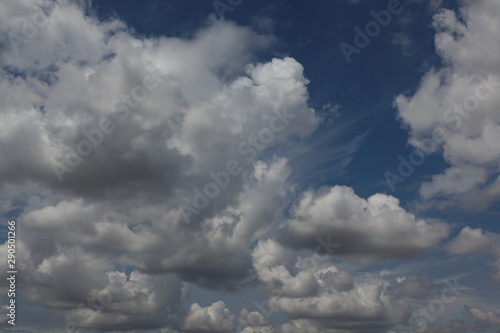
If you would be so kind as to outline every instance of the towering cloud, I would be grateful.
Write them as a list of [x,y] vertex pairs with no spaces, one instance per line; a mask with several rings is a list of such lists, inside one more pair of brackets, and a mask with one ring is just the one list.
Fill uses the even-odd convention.
[[[24,259],[22,264],[25,295],[28,299],[53,308],[68,310],[67,321],[79,327],[110,329],[160,327],[165,324],[165,316],[180,311],[184,280],[209,288],[234,290],[251,281],[253,268],[249,247],[253,241],[274,227],[273,222],[283,211],[290,169],[285,158],[264,158],[267,151],[292,136],[306,136],[316,129],[319,121],[313,109],[308,106],[307,80],[299,63],[291,57],[256,63],[254,53],[271,45],[272,38],[228,22],[210,20],[190,38],[146,38],[137,36],[119,19],[98,20],[84,3],[23,1],[0,3],[2,40],[0,82],[0,120],[2,127],[0,138],[0,186],[9,193],[9,199],[22,205],[18,245]],[[216,303],[207,309],[192,306],[184,324],[188,330],[230,330],[234,320]],[[94,300],[100,295],[111,296],[105,303]]]
[[401,121],[410,128],[410,143],[427,153],[434,152],[441,154],[450,165],[443,173],[433,176],[431,180],[422,184],[420,194],[425,199],[449,198],[463,203],[465,207],[476,209],[484,209],[500,197],[500,180],[499,175],[500,149],[498,144],[500,136],[500,45],[494,41],[500,40],[500,29],[497,18],[500,13],[500,2],[493,0],[482,0],[478,1],[465,1],[459,12],[443,9],[434,16],[433,25],[436,31],[435,40],[436,51],[445,65],[441,70],[430,69],[423,78],[419,88],[413,96],[398,95],[395,102]]

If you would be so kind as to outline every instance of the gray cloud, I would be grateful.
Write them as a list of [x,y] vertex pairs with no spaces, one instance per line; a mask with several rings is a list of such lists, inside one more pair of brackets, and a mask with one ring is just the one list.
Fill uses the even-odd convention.
[[[448,224],[416,217],[402,208],[396,198],[378,193],[364,200],[347,187],[338,186],[300,192],[286,219],[287,199],[297,196],[289,157],[298,159],[304,151],[345,134],[347,126],[285,155],[290,139],[303,138],[314,132],[322,120],[309,105],[308,80],[300,63],[289,56],[258,63],[255,55],[273,44],[273,39],[229,22],[210,20],[189,38],[139,37],[118,19],[98,20],[83,0],[77,3],[43,2],[46,20],[27,36],[24,25],[35,17],[38,0],[22,0],[0,3],[0,28],[2,41],[0,79],[0,155],[0,208],[8,212],[19,208],[17,250],[23,295],[29,305],[43,307],[75,327],[105,331],[222,332],[235,330],[238,323],[245,326],[242,332],[335,332],[385,329],[406,320],[410,313],[409,299],[423,299],[431,292],[431,282],[423,277],[357,272],[335,266],[327,256],[298,257],[298,250],[317,252],[318,237],[331,236],[323,242],[340,244],[330,255],[365,263],[391,258],[408,259],[434,248],[448,233]],[[279,325],[261,313],[245,308],[236,316],[222,300],[205,307],[189,300],[189,290],[194,286],[230,293],[246,287],[261,288],[269,297],[270,309],[288,316],[290,322]],[[343,171],[364,135],[341,147],[329,148]],[[461,235],[447,247],[453,254],[478,251]],[[494,323],[494,314],[474,309],[477,319]],[[318,169],[331,160],[323,156],[316,161]],[[303,175],[311,170],[299,162],[295,163]],[[0,270],[6,271],[6,263],[1,261]],[[6,253],[6,244],[1,244],[0,252]],[[228,169],[241,170],[230,175]]]
[[[255,63],[255,51],[268,47],[273,39],[231,23],[211,20],[189,39],[159,37],[150,39],[135,36],[124,23],[116,19],[101,21],[85,8],[86,4],[47,4],[45,22],[37,28],[36,37],[25,38],[22,27],[36,9],[35,0],[0,4],[1,32],[14,32],[24,39],[13,40],[8,33],[2,35],[3,47],[0,54],[3,67],[0,74],[1,119],[3,131],[0,137],[0,187],[8,192],[12,200],[22,202],[18,247],[23,250],[23,281],[28,299],[53,309],[68,310],[66,320],[80,327],[110,330],[163,327],[168,314],[181,312],[183,281],[209,288],[234,290],[256,282],[249,246],[276,225],[284,208],[282,200],[272,200],[289,192],[288,178],[291,172],[285,158],[263,159],[266,152],[293,136],[305,136],[313,132],[319,122],[314,110],[308,106],[307,80],[299,63],[292,58],[274,59],[264,63]],[[197,191],[206,194],[206,184],[219,187],[219,195],[208,198],[209,204],[186,220],[183,206],[192,205]],[[193,330],[217,323],[196,322],[194,309],[187,317],[186,327]],[[89,298],[112,294],[112,300],[98,308],[88,305]],[[230,161],[241,169],[240,173],[224,179]],[[2,205],[9,209],[13,206],[2,196]],[[223,323],[220,330],[230,327]]]
[[366,200],[357,196],[351,188],[343,186],[325,187],[317,191],[310,190],[303,193],[294,203],[291,209],[291,218],[278,233],[278,240],[287,246],[294,248],[307,248],[313,251],[319,250],[318,239],[328,234],[328,242],[342,244],[330,254],[362,262],[368,262],[390,258],[410,258],[423,253],[437,244],[449,234],[449,228],[445,223],[420,220],[400,207],[398,199],[384,194],[375,194]]

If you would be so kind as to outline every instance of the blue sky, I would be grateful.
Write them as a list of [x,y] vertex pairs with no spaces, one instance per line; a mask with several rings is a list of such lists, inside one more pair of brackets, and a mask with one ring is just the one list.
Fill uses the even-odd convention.
[[[333,333],[356,332],[499,332],[500,218],[500,51],[499,2],[495,0],[416,0],[262,1],[236,0],[144,1],[118,0],[44,1],[25,0],[0,4],[0,127],[0,164],[1,252],[7,256],[8,221],[16,220],[17,302],[15,325],[3,314],[2,331],[41,332],[296,332]],[[8,314],[8,284],[1,284],[2,313]],[[7,258],[0,269],[7,272]]]

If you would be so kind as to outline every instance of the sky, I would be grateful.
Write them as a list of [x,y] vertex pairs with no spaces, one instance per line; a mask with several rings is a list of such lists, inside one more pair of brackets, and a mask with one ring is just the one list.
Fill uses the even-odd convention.
[[500,0],[312,0],[308,1],[216,0],[7,0],[0,2],[0,252],[4,259],[0,260],[0,331],[74,333],[120,332],[173,333],[234,332],[243,333],[435,333],[500,332]]

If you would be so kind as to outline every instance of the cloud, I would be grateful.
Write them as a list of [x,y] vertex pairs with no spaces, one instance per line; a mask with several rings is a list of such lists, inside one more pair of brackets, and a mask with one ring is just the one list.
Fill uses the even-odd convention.
[[256,327],[269,326],[270,322],[270,319],[261,314],[260,312],[256,311],[249,312],[246,308],[243,308],[240,312],[240,314],[238,318],[238,322],[246,326]]
[[404,55],[409,56],[415,53],[416,48],[410,36],[404,33],[399,33],[395,34],[392,41],[395,45],[399,45],[401,48]]
[[468,308],[468,310],[472,316],[475,323],[484,326],[488,327],[495,326],[500,326],[500,309],[492,309],[472,308]]
[[[394,104],[404,125],[410,128],[410,144],[423,151],[441,153],[450,166],[443,173],[433,176],[431,181],[423,183],[420,189],[421,196],[425,199],[437,199],[457,201],[463,203],[466,209],[485,209],[500,197],[498,186],[500,151],[497,144],[499,138],[500,120],[497,110],[500,106],[499,89],[500,50],[498,45],[489,41],[500,39],[500,31],[496,19],[500,11],[500,4],[495,0],[465,1],[458,13],[444,8],[434,15],[433,25],[436,31],[435,38],[435,47],[444,64],[443,68],[429,70],[424,76],[416,93],[411,96],[398,95]],[[475,197],[479,200],[469,200]]]
[[[419,219],[402,208],[396,198],[377,193],[366,200],[357,196],[351,188],[340,186],[304,191],[292,206],[290,219],[283,223],[288,198],[295,195],[290,162],[282,153],[291,139],[307,137],[317,129],[322,120],[309,105],[308,80],[300,63],[289,56],[258,62],[255,56],[273,44],[273,37],[259,34],[230,22],[210,20],[186,38],[140,36],[114,16],[102,21],[94,15],[87,0],[74,3],[22,0],[0,3],[1,48],[0,53],[0,121],[4,129],[0,134],[0,188],[11,197],[0,197],[0,206],[7,210],[19,209],[17,246],[23,297],[32,305],[63,316],[66,322],[82,329],[113,331],[161,329],[164,333],[233,331],[238,323],[246,326],[242,332],[337,332],[389,327],[406,319],[410,312],[408,298],[422,299],[432,289],[427,278],[351,272],[333,265],[327,256],[297,257],[297,249],[317,250],[318,237],[330,236],[325,242],[342,244],[332,254],[363,263],[392,258],[409,259],[436,246],[449,233],[447,224]],[[214,290],[235,291],[248,286],[260,286],[269,296],[269,307],[288,316],[292,321],[274,329],[270,319],[257,312],[244,309],[236,316],[222,300],[204,307],[195,302],[184,312],[191,285]],[[483,163],[490,162],[488,154],[497,152],[490,142],[496,138],[496,127],[485,128],[485,136],[460,156],[450,145],[450,156],[461,162],[474,152]],[[357,147],[361,136],[343,148],[331,148],[339,153],[343,169]],[[312,143],[318,147],[338,135],[330,134]],[[468,193],[478,185],[468,182],[463,193]],[[489,176],[488,165],[471,166],[481,168]],[[301,152],[289,151],[287,156],[300,156]],[[486,142],[489,149],[474,149]],[[1,262],[0,269],[6,271],[6,262]],[[281,225],[277,239],[272,238]]]
[[429,325],[421,330],[424,333],[459,333],[473,331],[483,332],[500,325],[499,316],[500,312],[496,309],[488,309],[464,306],[466,313],[472,318],[472,322],[468,322],[464,320],[453,320],[447,325],[437,325],[439,324]]
[[78,327],[123,330],[133,327],[157,327],[162,325],[166,314],[176,311],[180,303],[181,291],[181,282],[179,278],[173,275],[149,276],[134,271],[128,276],[122,272],[107,272],[108,283],[103,289],[95,290],[88,296],[87,301],[75,309],[70,310],[65,321],[76,323]]
[[[3,207],[10,209],[15,202],[20,207],[18,243],[26,298],[50,309],[66,311],[66,320],[80,327],[110,330],[156,328],[164,326],[164,317],[179,312],[186,282],[213,289],[236,290],[256,279],[249,247],[260,237],[276,228],[285,208],[284,199],[291,191],[289,162],[282,156],[272,156],[271,151],[292,137],[305,137],[316,129],[320,120],[308,103],[309,95],[303,66],[290,56],[257,63],[256,53],[272,45],[273,39],[232,23],[210,19],[188,38],[139,37],[121,21],[112,17],[102,21],[93,15],[88,3],[44,3],[41,14],[35,0],[0,3],[1,60],[0,81],[0,121],[5,129],[0,135],[0,187],[10,196],[0,198]],[[186,323],[188,329],[229,330],[235,318],[215,303],[207,308],[191,307]],[[29,37],[24,26],[43,13],[45,19]],[[88,301],[100,295],[112,295],[112,301],[93,308]],[[201,209],[192,208],[198,192],[205,195],[207,204]],[[186,206],[194,209],[186,220]],[[238,171],[229,175],[227,169]]]
[[303,193],[294,203],[290,211],[291,218],[278,234],[278,240],[283,244],[292,248],[307,248],[314,251],[319,248],[318,239],[328,235],[328,242],[339,243],[340,247],[331,254],[360,262],[368,262],[391,258],[398,258],[402,259],[414,257],[437,245],[441,239],[447,237],[450,228],[444,223],[427,221],[417,218],[400,207],[399,200],[391,196],[379,193],[372,196],[366,200],[357,196],[351,188],[344,186],[324,187],[317,191],[309,190]]
[[279,332],[284,333],[299,333],[303,332],[310,333],[318,333],[320,332],[316,326],[314,324],[307,320],[292,320],[291,322],[281,325]]
[[355,331],[370,328],[383,328],[405,321],[411,313],[408,299],[421,299],[428,296],[433,287],[432,282],[426,278],[410,276],[397,278],[386,272],[382,272],[378,275],[368,273],[354,276],[349,272],[340,270],[324,257],[317,257],[295,258],[289,249],[281,246],[274,240],[265,240],[258,243],[253,252],[253,262],[263,289],[270,295],[268,303],[270,310],[286,314],[293,322],[281,326],[282,332],[294,332],[304,325],[312,323],[313,329],[334,329]]
[[196,303],[192,304],[184,323],[183,329],[187,331],[200,332],[225,332],[233,330],[236,328],[235,323],[235,315],[230,312],[225,306],[224,301],[218,301],[207,307],[202,307]]
[[460,255],[468,255],[482,253],[491,253],[496,256],[496,261],[492,265],[496,271],[493,275],[493,279],[498,282],[500,282],[500,247],[498,246],[500,239],[500,235],[495,233],[484,231],[480,228],[471,228],[468,226],[463,228],[457,236],[457,237],[450,241],[445,247],[449,253]]
[[246,327],[240,332],[245,333],[272,333],[276,332],[274,328],[270,326],[266,326],[262,327]]
[[467,226],[463,228],[457,237],[451,241],[446,245],[446,249],[451,253],[461,255],[465,255],[481,253],[487,252],[491,250],[493,245],[494,240],[492,237],[493,233],[487,232],[483,232],[481,228],[474,229]]

